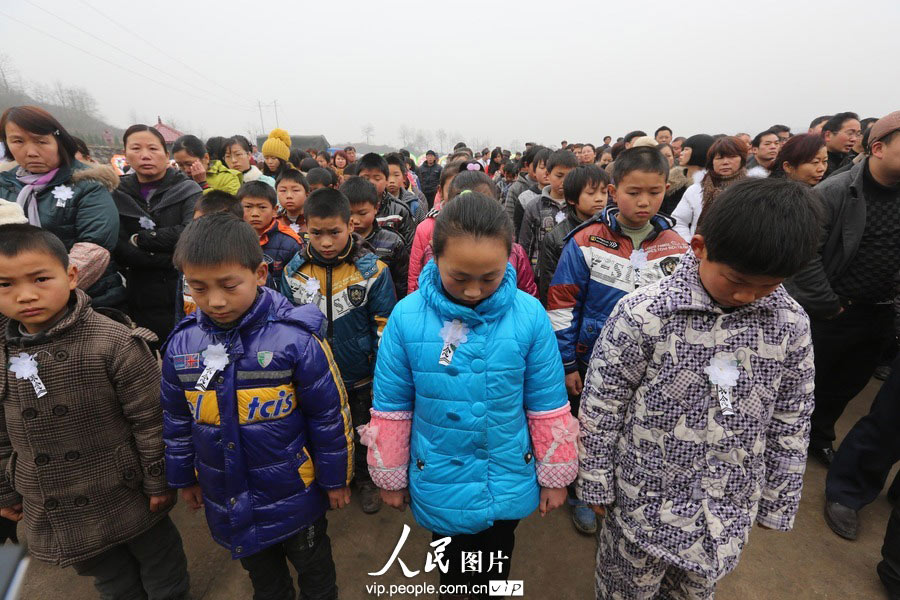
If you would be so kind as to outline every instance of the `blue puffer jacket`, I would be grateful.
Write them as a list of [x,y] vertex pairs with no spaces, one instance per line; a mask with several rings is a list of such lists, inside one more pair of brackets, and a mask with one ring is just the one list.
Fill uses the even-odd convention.
[[[535,510],[539,502],[539,487],[525,410],[544,411],[559,408],[567,403],[562,364],[549,319],[538,300],[516,288],[515,269],[509,264],[499,289],[474,309],[454,302],[444,294],[437,267],[429,261],[419,279],[420,289],[397,304],[386,327],[378,357],[374,385],[374,408],[379,411],[414,411],[410,445],[409,479],[413,514],[420,526],[445,535],[470,534],[489,528],[495,520],[522,519]],[[440,329],[456,318],[468,326],[467,340],[458,346],[448,367],[438,363],[444,344]]]
[[[256,301],[235,329],[222,331],[199,310],[179,322],[164,348],[162,391],[167,481],[173,489],[201,484],[207,519],[213,538],[231,551],[234,559],[252,555],[299,532],[325,513],[329,502],[323,490],[348,486],[352,471],[352,433],[346,393],[328,346],[320,340],[324,319],[316,307],[293,307],[280,293],[262,287]],[[211,344],[224,343],[229,359],[227,367],[216,376],[205,393],[194,389],[203,368],[203,351]]]

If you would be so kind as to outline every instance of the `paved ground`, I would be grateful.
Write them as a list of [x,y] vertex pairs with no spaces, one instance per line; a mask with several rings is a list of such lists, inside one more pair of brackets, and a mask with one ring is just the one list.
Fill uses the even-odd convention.
[[[802,504],[793,533],[785,534],[755,528],[737,569],[720,583],[717,596],[721,600],[805,599],[880,600],[887,598],[875,573],[875,565],[880,559],[880,547],[890,508],[883,496],[863,511],[860,540],[851,543],[835,536],[825,525],[822,515],[825,470],[817,464],[808,465]],[[406,580],[397,564],[385,575],[376,579],[365,574],[380,570],[396,545],[405,522],[413,528],[400,558],[412,569],[422,569],[431,536],[416,526],[409,513],[385,509],[373,516],[363,515],[355,501],[349,508],[329,514],[330,530],[342,599],[347,600],[375,598],[366,591],[366,584],[437,583],[433,573]],[[560,600],[593,598],[595,539],[580,535],[572,528],[567,508],[542,519],[536,514],[522,522],[518,531],[512,578],[525,580],[526,598]],[[239,564],[231,561],[226,551],[211,541],[202,514],[192,514],[181,504],[172,513],[185,541],[194,596],[198,600],[234,600],[252,597],[249,582]],[[62,569],[34,562],[27,576],[23,598],[39,600],[64,597],[68,600],[96,598],[91,582],[77,577],[71,569]],[[841,436],[866,411],[880,383],[875,381],[853,402],[839,424]],[[413,598],[411,594],[394,597]]]

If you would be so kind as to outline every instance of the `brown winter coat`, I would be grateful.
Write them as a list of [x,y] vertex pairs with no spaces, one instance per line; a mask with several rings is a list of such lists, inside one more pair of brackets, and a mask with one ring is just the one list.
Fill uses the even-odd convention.
[[[148,495],[166,493],[161,409],[159,404],[160,370],[146,343],[156,338],[149,330],[130,327],[92,310],[89,297],[80,290],[74,291],[69,314],[45,333],[25,343],[16,322],[0,317],[0,421],[0,507],[23,503],[25,529],[31,553],[38,559],[64,566],[95,556],[146,531],[165,516],[165,512],[150,513]],[[39,399],[28,379],[18,379],[9,368],[9,359],[23,352],[36,356],[38,374],[48,393]]]

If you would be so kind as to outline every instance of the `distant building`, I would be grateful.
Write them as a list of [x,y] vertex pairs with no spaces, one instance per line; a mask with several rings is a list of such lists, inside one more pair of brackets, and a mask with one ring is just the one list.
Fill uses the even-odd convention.
[[162,122],[160,117],[158,115],[158,123],[153,127],[161,133],[167,145],[173,144],[176,140],[184,134],[176,129]]

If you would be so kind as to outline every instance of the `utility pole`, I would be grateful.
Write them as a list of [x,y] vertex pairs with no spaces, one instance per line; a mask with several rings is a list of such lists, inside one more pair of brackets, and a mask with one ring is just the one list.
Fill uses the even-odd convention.
[[263,115],[262,110],[261,103],[258,99],[258,104],[260,119],[262,129],[261,130],[264,135],[265,135],[266,131],[263,120]]
[[274,100],[273,102],[275,117],[276,123],[276,127],[280,127],[277,110],[277,100]]

